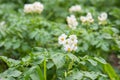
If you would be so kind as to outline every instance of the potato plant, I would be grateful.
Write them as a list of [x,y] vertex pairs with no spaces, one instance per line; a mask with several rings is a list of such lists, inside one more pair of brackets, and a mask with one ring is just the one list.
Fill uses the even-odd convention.
[[110,54],[113,53],[119,57],[120,51],[120,30],[119,25],[120,19],[119,15],[120,9],[120,5],[118,4],[119,0],[113,0],[115,1],[108,0],[109,1],[104,0],[76,0],[72,1],[68,0],[52,0],[54,1],[46,0],[37,0],[39,1],[33,0],[11,0],[11,2],[7,0],[1,0],[0,3],[0,19],[0,65],[1,63],[0,70],[0,79],[5,80],[120,80],[119,73],[115,69],[110,63],[109,58],[108,60]]

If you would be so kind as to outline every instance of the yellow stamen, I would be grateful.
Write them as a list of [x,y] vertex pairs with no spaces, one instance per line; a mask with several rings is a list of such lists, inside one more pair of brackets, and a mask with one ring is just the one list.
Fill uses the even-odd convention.
[[68,52],[72,51],[70,50],[72,49],[68,48]]
[[64,38],[61,38],[62,41],[64,41]]

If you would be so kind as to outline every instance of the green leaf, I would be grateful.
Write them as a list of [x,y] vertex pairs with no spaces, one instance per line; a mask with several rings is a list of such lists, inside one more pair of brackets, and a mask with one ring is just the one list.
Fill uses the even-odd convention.
[[84,50],[87,51],[89,46],[88,47],[88,43],[86,42],[84,42],[83,47]]
[[110,13],[111,15],[117,18],[120,18],[120,15],[119,17],[120,13],[120,9],[116,7],[114,7]]
[[34,66],[30,68],[24,72],[24,79],[27,80],[30,78],[30,75],[32,72],[33,74],[36,68],[36,66]]
[[1,47],[6,43],[3,41],[1,42],[0,43],[0,47]]
[[30,74],[30,77],[32,80],[42,80],[40,79],[39,78],[38,74],[34,72],[35,73]]
[[110,64],[108,64],[108,63],[104,65],[104,69],[105,71],[109,76],[111,80],[120,80],[120,78],[116,73]]
[[112,36],[111,35],[107,33],[103,33],[102,36],[103,38],[108,39],[112,39]]
[[67,76],[65,80],[82,80],[84,76],[82,72],[80,71],[72,71],[72,72],[68,77]]
[[75,61],[79,62],[78,56],[77,58],[74,54],[70,53],[67,53],[69,54],[66,54],[70,59]]
[[78,71],[73,73],[71,78],[73,79],[71,80],[81,80],[83,76],[82,72]]
[[94,66],[98,65],[97,64],[97,62],[91,59],[88,59],[89,62]]
[[19,48],[21,43],[18,41],[13,44],[13,49],[15,49]]
[[10,68],[4,72],[3,71],[3,75],[2,73],[0,77],[4,76],[5,77],[18,77],[23,73],[19,71],[14,69],[15,68]]
[[[38,65],[36,68],[36,69],[38,73],[39,77],[40,80],[44,80],[44,77],[42,71]],[[35,79],[33,78],[33,80],[37,80]]]
[[53,67],[54,65],[54,63],[52,61],[48,60],[47,65],[47,69],[49,69]]
[[37,29],[36,31],[31,32],[30,35],[30,39],[36,38],[35,37],[38,33]]
[[23,43],[22,45],[22,49],[23,51],[30,50],[30,46],[26,43]]
[[11,73],[10,71],[9,76],[17,77],[21,75],[21,72],[17,70],[13,70],[15,71],[11,70]]
[[16,80],[12,77],[7,77],[9,78],[3,78],[0,80]]
[[[114,33],[119,33],[120,32],[119,29],[113,27],[111,28]],[[120,23],[120,22],[119,21],[119,23]]]
[[102,43],[101,48],[101,49],[105,51],[109,51],[109,46],[105,45],[107,44]]
[[12,42],[11,41],[7,41],[7,43],[6,41],[4,45],[6,49],[10,49],[12,46]]
[[107,64],[107,63],[104,59],[100,57],[98,58],[99,57],[94,57],[94,59],[103,64]]
[[82,72],[84,73],[84,76],[89,78],[93,80],[98,79],[96,78],[100,75],[98,73],[92,72],[86,72],[88,71],[84,72],[86,71]]
[[59,53],[55,54],[52,56],[52,59],[57,68],[58,69],[62,67],[65,63],[64,55],[61,53],[57,54]]
[[9,67],[18,66],[16,65],[20,64],[20,61],[18,60],[11,59],[4,56],[0,56],[0,59],[4,61],[8,66]]

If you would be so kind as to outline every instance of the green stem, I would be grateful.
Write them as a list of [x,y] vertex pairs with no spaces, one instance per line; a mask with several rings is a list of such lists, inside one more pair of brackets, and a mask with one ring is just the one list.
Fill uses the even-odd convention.
[[29,76],[27,74],[24,79],[25,80],[29,80]]
[[72,70],[73,63],[74,65],[74,61],[73,59],[71,63],[70,61],[68,68],[68,72],[71,68]]
[[100,56],[100,53],[98,49],[97,54],[97,56]]
[[46,72],[47,74],[46,65],[46,59],[45,57],[44,64],[44,80],[47,80],[47,77]]
[[41,69],[40,66],[37,66],[36,69],[38,73],[39,77],[40,80],[44,80],[43,74]]

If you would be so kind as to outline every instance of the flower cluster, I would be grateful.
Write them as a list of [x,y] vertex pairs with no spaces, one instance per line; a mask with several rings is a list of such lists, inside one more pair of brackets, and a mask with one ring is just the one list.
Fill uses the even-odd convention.
[[34,2],[33,4],[25,4],[24,8],[24,12],[27,13],[39,13],[39,14],[43,11],[44,7],[42,3],[38,2]]
[[73,29],[76,29],[76,27],[78,24],[78,23],[75,16],[73,15],[69,16],[68,15],[67,20],[68,26]]
[[108,16],[107,13],[104,12],[102,13],[98,16],[99,24],[106,24],[107,22],[106,21]]
[[69,12],[81,12],[81,10],[82,10],[80,5],[77,5],[73,6],[69,8]]
[[63,45],[65,51],[71,52],[72,51],[76,51],[78,47],[77,48],[78,39],[77,41],[77,36],[75,35],[70,35],[68,39],[67,36],[68,35],[63,34],[61,35],[60,35],[58,39],[58,43],[61,45]]
[[[71,14],[73,15],[68,16],[66,20],[69,28],[74,29],[76,29],[77,25],[78,27],[78,22],[75,16],[76,15]],[[82,16],[79,18],[83,25],[84,24],[88,24],[88,25],[94,22],[95,21],[91,13],[89,11],[86,16]],[[107,24],[107,13],[104,12],[102,13],[98,16],[99,24],[99,25],[103,25]],[[81,12],[82,10],[80,5],[75,5],[69,8],[69,12]]]
[[81,16],[80,19],[82,22],[83,23],[93,23],[94,21],[94,20],[91,13],[87,13],[87,15],[85,16]]

